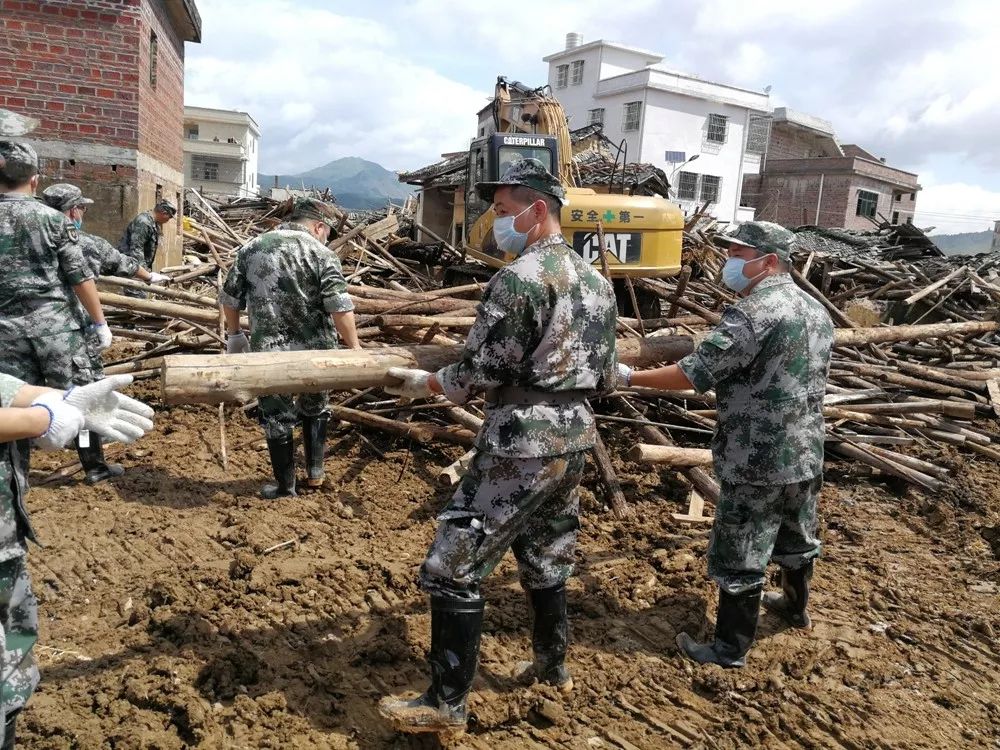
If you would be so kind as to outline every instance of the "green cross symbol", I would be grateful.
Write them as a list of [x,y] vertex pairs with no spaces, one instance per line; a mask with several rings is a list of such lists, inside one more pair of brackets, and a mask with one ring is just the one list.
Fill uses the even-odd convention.
[[603,217],[604,221],[609,223],[614,221],[616,217],[615,212],[609,209],[604,212]]

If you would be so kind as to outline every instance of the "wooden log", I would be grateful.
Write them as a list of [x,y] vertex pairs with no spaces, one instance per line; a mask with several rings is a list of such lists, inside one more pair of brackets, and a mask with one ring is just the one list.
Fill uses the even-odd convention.
[[[308,393],[332,390],[351,390],[386,385],[392,381],[386,374],[389,367],[407,367],[435,371],[458,360],[463,350],[463,345],[444,346],[416,345],[380,349],[250,353],[238,355],[172,355],[163,359],[163,396],[166,403],[218,403],[224,401],[247,402],[260,395],[271,393]],[[633,366],[646,367],[664,362],[676,361],[692,351],[692,338],[680,336],[658,336],[618,341],[619,360]]]
[[354,297],[355,312],[359,314],[386,314],[391,313],[404,314],[425,314],[448,313],[475,314],[476,305],[475,301],[443,298],[432,300],[415,300],[409,301],[404,299],[396,300],[370,299]]
[[444,328],[458,328],[466,330],[470,329],[474,323],[476,318],[472,316],[465,317],[443,316],[409,315],[404,314],[396,315],[388,314],[386,315],[377,315],[371,322],[374,326],[405,327],[427,327],[435,325]]
[[637,444],[628,453],[629,459],[637,462],[676,467],[704,466],[712,464],[712,452],[708,449],[699,449],[643,444]]
[[606,490],[608,499],[615,516],[620,519],[626,519],[634,516],[634,511],[629,507],[622,490],[609,453],[600,435],[598,433],[592,453]]
[[865,463],[883,472],[922,486],[932,492],[938,492],[943,487],[943,482],[929,475],[898,463],[894,459],[895,453],[891,459],[887,454],[892,452],[884,451],[877,456],[870,448],[848,443],[841,443],[830,446],[831,450],[839,454]]
[[948,336],[957,336],[986,333],[998,330],[1000,323],[992,321],[971,321],[973,322],[890,326],[866,328],[840,329],[835,331],[835,346],[857,346],[870,344],[930,339]]
[[218,307],[218,300],[189,292],[160,285],[147,284],[136,279],[111,276],[100,276],[98,281],[110,285],[135,289],[156,295],[161,297],[182,300],[214,308]]
[[441,470],[438,476],[438,483],[443,486],[453,486],[459,482],[464,475],[468,472],[477,453],[476,449],[472,449],[447,467]]
[[960,402],[937,400],[915,400],[892,403],[868,404],[854,404],[850,406],[850,411],[877,414],[900,414],[904,413],[943,414],[954,417],[970,420],[974,418],[976,413],[975,404],[971,402]]
[[[99,292],[99,297],[102,305],[134,312],[167,318],[175,318],[198,323],[216,325],[218,318],[218,308],[202,308],[155,300],[129,297],[110,293]],[[249,320],[244,316],[243,325],[249,326]]]
[[422,423],[409,423],[382,417],[346,407],[330,405],[329,410],[333,416],[339,419],[363,426],[372,428],[413,439],[420,443],[425,443],[435,440],[443,440],[463,445],[473,445],[475,434],[467,430],[459,430]]

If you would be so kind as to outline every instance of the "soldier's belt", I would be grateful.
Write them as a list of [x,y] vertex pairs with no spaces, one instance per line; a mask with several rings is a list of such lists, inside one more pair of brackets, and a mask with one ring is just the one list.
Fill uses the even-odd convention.
[[592,391],[587,390],[576,390],[553,392],[548,392],[516,387],[506,387],[492,390],[486,400],[495,405],[521,405],[525,406],[538,405],[558,405],[583,404]]

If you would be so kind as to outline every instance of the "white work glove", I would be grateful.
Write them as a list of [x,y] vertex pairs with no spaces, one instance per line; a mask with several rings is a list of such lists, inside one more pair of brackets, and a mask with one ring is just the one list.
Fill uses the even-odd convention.
[[386,393],[404,398],[416,399],[427,398],[433,395],[428,382],[431,373],[422,370],[394,367],[390,367],[387,372],[387,376],[400,380],[400,384],[391,384],[383,386]]
[[630,387],[632,376],[634,369],[620,362],[617,365],[617,385],[621,387]]
[[152,418],[154,413],[152,408],[140,401],[116,392],[120,388],[129,385],[133,379],[131,375],[114,375],[91,384],[72,388],[64,394],[66,403],[77,408],[83,415],[85,429],[95,432],[107,440],[131,443],[153,428]]
[[95,332],[98,338],[98,351],[103,351],[107,349],[111,346],[113,340],[113,336],[107,323],[93,323],[90,329]]
[[45,432],[34,443],[45,450],[55,450],[61,448],[78,434],[84,428],[85,420],[79,409],[64,400],[64,393],[59,391],[51,391],[39,396],[31,403],[31,407],[44,407],[49,413],[49,424]]
[[242,330],[236,333],[227,335],[226,350],[226,354],[241,354],[250,352],[250,344],[246,335]]
[[168,275],[156,272],[150,272],[149,284],[156,285],[169,283],[172,279]]

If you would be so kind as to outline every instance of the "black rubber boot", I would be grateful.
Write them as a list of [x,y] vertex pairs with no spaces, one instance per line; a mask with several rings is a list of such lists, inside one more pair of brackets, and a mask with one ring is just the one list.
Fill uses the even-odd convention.
[[467,720],[467,700],[477,669],[485,602],[481,599],[469,600],[431,596],[431,648],[428,656],[431,672],[431,684],[423,695],[409,701],[389,696],[380,701],[379,712],[399,731],[409,733],[423,733],[432,732],[455,736],[464,732]]
[[6,716],[4,727],[4,740],[0,750],[14,750],[15,746],[15,739],[16,719],[21,709],[18,709]]
[[124,468],[119,464],[109,464],[105,461],[101,437],[94,433],[90,433],[88,447],[81,447],[79,437],[77,441],[77,449],[80,462],[86,473],[85,481],[89,484],[93,485],[110,478],[121,476],[124,472]]
[[813,573],[814,562],[810,560],[805,566],[796,570],[781,569],[781,581],[782,593],[770,592],[763,595],[762,604],[768,610],[780,616],[792,627],[806,629],[811,628],[811,619],[806,610],[808,602],[810,581]]
[[312,488],[318,488],[322,486],[325,475],[324,464],[326,439],[330,413],[325,411],[314,417],[304,417],[303,422],[303,440],[307,471],[306,486]]
[[762,586],[738,595],[729,594],[720,589],[720,595],[714,641],[710,643],[698,643],[686,633],[679,633],[675,642],[685,655],[702,664],[712,663],[728,668],[745,666],[745,657],[751,646],[755,637],[760,606]]
[[274,499],[286,496],[296,496],[296,490],[293,434],[289,434],[276,438],[268,438],[267,443],[276,483],[266,483],[260,492],[265,499]]
[[568,645],[569,633],[565,583],[550,588],[528,590],[529,598],[534,614],[532,642],[534,661],[527,674],[536,679],[556,687],[560,692],[569,693],[574,687],[573,681],[564,664]]

